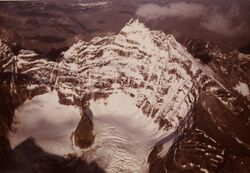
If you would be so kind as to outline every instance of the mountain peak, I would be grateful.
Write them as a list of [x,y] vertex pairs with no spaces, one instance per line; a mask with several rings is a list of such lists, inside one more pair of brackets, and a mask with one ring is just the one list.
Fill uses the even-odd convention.
[[122,40],[123,44],[126,44],[128,42],[138,45],[139,45],[145,49],[149,50],[156,49],[157,49],[157,47],[154,42],[154,40],[155,40],[153,35],[149,28],[148,28],[142,23],[137,19],[131,19],[122,29],[119,34],[116,38],[121,41]]
[[[86,160],[98,160],[106,165],[100,164],[106,172],[118,172],[122,169],[127,172],[142,172],[148,164],[149,169],[158,163],[165,171],[168,164],[161,165],[163,160],[176,158],[175,163],[182,171],[189,170],[193,166],[196,172],[213,172],[222,166],[226,158],[220,143],[224,143],[223,147],[228,147],[244,153],[249,150],[250,138],[249,133],[240,133],[249,131],[249,105],[245,97],[248,79],[244,73],[240,73],[243,60],[238,64],[232,55],[220,55],[212,62],[216,71],[196,60],[189,54],[185,48],[176,41],[173,35],[167,35],[163,32],[151,30],[137,20],[131,19],[118,35],[94,38],[88,42],[78,41],[56,61],[42,59],[32,51],[22,50],[18,55],[14,55],[9,47],[0,41],[0,68],[1,80],[0,93],[4,91],[2,95],[7,97],[3,99],[8,105],[3,107],[12,107],[9,112],[20,112],[14,115],[20,121],[16,138],[12,138],[11,146],[15,147],[30,137],[34,138],[41,148],[50,153],[64,155],[69,154],[68,149],[85,148],[85,144],[91,145],[86,156]],[[220,82],[228,79],[228,68],[236,80],[240,78],[239,84],[234,88],[227,88]],[[45,129],[48,138],[44,144],[46,134],[41,132],[41,126],[33,123],[43,121],[43,117],[46,125]],[[37,115],[33,120],[22,115],[32,116],[30,104]],[[66,109],[65,105],[72,105],[80,109]],[[21,108],[15,111],[16,105],[24,103]],[[44,95],[25,102],[36,95]],[[81,112],[81,116],[72,116],[76,112]],[[73,123],[79,121],[79,117],[83,117],[77,126]],[[93,129],[97,135],[93,138]],[[49,122],[44,115],[44,111],[48,117]],[[241,97],[236,91],[243,93]],[[64,149],[59,151],[57,146]],[[13,102],[9,106],[9,99]],[[83,155],[80,151],[76,155]],[[32,126],[26,126],[32,122]],[[55,135],[61,137],[55,139]],[[202,160],[195,158],[207,158]],[[229,160],[228,164],[234,162]],[[228,141],[229,145],[223,141]],[[207,171],[205,168],[212,169]]]
[[138,32],[149,32],[149,30],[144,24],[139,21],[139,19],[130,19],[130,21],[122,28],[121,32],[129,33]]
[[150,28],[146,27],[145,24],[140,22],[139,19],[130,19],[130,20],[121,30],[117,37],[117,38],[123,40],[127,40],[124,42],[131,42],[136,43],[149,51],[150,50],[159,50],[157,49],[164,50],[168,50],[169,46],[174,46],[178,45],[178,44],[174,36],[170,34],[166,35],[164,32],[158,31],[150,30]]

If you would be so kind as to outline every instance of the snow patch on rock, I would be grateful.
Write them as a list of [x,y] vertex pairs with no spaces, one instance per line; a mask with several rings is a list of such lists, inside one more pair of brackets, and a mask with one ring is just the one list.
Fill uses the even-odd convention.
[[235,87],[234,89],[244,96],[248,96],[250,92],[249,88],[247,84],[242,82],[239,82]]

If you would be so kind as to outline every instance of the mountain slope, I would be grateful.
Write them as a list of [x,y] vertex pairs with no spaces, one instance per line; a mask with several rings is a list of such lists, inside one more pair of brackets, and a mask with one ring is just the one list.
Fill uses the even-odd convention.
[[[102,37],[96,37],[89,42],[79,41],[68,50],[55,62],[40,58],[37,54],[31,51],[23,50],[16,57],[5,44],[1,42],[1,76],[10,75],[1,82],[9,88],[9,93],[17,106],[37,95],[56,91],[60,104],[78,107],[83,118],[76,128],[73,145],[84,150],[76,153],[84,156],[84,160],[91,161],[95,160],[106,172],[119,172],[123,171],[136,172],[146,171],[157,172],[168,170],[173,172],[178,171],[213,172],[221,168],[227,159],[225,151],[240,155],[249,152],[250,137],[248,133],[242,133],[249,131],[249,118],[250,108],[248,95],[242,95],[233,89],[233,85],[228,85],[224,74],[217,71],[224,60],[223,55],[211,60],[218,62],[211,65],[194,58],[185,47],[178,43],[172,35],[167,35],[159,31],[151,31],[137,20],[131,20],[117,35]],[[238,80],[239,73],[230,70],[231,74],[236,74],[234,81]],[[22,121],[29,121],[24,119],[16,113],[16,117]],[[232,67],[228,65],[226,72]],[[65,133],[72,134],[71,130]],[[17,125],[17,135],[19,126]],[[28,126],[27,131],[31,130]]]

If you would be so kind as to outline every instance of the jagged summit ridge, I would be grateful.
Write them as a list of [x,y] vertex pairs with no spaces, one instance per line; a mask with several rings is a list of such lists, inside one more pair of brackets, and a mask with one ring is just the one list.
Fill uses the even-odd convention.
[[150,50],[157,48],[164,49],[168,47],[166,43],[165,45],[164,42],[171,42],[171,44],[175,44],[176,41],[173,35],[169,34],[170,35],[164,35],[166,34],[160,31],[152,31],[148,28],[144,24],[139,21],[139,19],[132,19],[121,29],[120,34],[125,36],[127,40],[141,45],[142,46],[147,49]]

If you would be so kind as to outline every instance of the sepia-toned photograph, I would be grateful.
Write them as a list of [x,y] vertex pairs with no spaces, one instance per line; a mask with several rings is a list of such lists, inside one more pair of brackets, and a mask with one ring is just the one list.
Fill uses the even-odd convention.
[[250,0],[28,0],[0,1],[0,173],[7,173],[250,173]]

